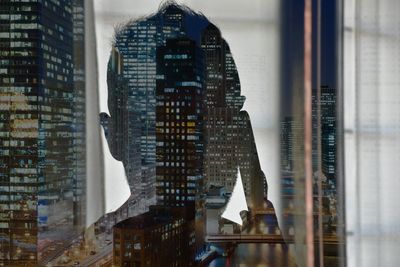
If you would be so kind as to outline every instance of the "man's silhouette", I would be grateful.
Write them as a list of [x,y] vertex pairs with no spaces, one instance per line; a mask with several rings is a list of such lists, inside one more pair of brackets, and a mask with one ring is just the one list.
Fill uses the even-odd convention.
[[[204,212],[210,190],[223,187],[224,196],[229,196],[234,189],[239,169],[248,205],[250,211],[246,231],[263,234],[257,223],[264,217],[256,217],[257,212],[273,209],[272,205],[267,199],[267,189],[265,177],[261,169],[248,113],[242,109],[245,99],[241,94],[239,77],[229,46],[221,36],[220,30],[203,16],[195,13],[189,9],[175,4],[167,3],[156,14],[140,20],[130,22],[118,29],[116,33],[108,66],[108,102],[110,114],[101,113],[101,123],[104,127],[111,154],[124,165],[131,191],[131,197],[127,202],[138,203],[144,201],[146,207],[156,204],[171,206],[182,206],[193,205],[196,216],[196,224],[202,224],[201,229],[208,222]],[[274,214],[271,226],[277,228],[276,218]],[[204,229],[195,233],[204,235]],[[124,216],[130,216],[128,211]]]

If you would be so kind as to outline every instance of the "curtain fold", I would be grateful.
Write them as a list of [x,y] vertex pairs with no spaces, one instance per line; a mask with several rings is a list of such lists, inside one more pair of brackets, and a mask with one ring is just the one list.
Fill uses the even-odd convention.
[[98,218],[103,215],[105,211],[104,184],[104,173],[103,152],[99,119],[99,115],[100,111],[99,106],[98,77],[97,67],[96,36],[93,0],[85,0],[85,63],[86,85],[86,141],[87,151],[86,158],[87,166],[86,170],[87,174],[87,194],[86,199],[87,203],[86,226],[89,226],[98,220]]

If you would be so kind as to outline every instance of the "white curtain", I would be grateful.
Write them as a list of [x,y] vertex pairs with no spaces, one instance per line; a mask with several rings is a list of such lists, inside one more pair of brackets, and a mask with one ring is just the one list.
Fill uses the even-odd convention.
[[84,0],[85,10],[85,68],[86,110],[86,158],[87,166],[86,171],[87,177],[86,204],[86,227],[97,221],[98,218],[104,214],[105,210],[104,187],[104,175],[103,152],[99,120],[99,100],[98,83],[97,60],[96,47],[95,24],[93,0]]
[[400,266],[400,213],[399,209],[400,199],[400,57],[400,0],[344,0],[344,102],[345,148],[346,218],[347,236],[347,258],[348,266]]

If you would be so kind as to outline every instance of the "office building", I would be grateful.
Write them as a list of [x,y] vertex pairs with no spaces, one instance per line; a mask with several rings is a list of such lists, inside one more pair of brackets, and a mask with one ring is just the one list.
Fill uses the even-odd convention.
[[320,102],[321,108],[321,138],[322,166],[322,170],[329,180],[336,184],[336,149],[337,145],[336,136],[336,89],[330,88],[326,86],[321,86],[321,98]]
[[250,208],[259,208],[263,206],[264,197],[267,193],[263,191],[265,178],[260,166],[249,116],[246,111],[241,111],[245,98],[241,96],[239,79],[237,69],[228,45],[222,38],[218,28],[210,24],[203,31],[201,37],[201,46],[204,51],[206,71],[205,80],[206,89],[205,128],[205,175],[206,187],[215,186],[224,186],[228,194],[232,192],[237,178],[238,166],[240,170],[247,202]]
[[[76,149],[84,137],[84,133],[77,133],[82,127],[82,121],[75,120],[75,115],[84,113],[82,94],[82,83],[75,86],[74,81],[78,81],[78,68],[74,69],[74,44],[74,20],[82,10],[76,10],[74,14],[72,1],[44,1],[33,1],[5,2],[1,4],[0,15],[0,44],[1,48],[0,87],[0,235],[0,265],[37,265],[48,257],[47,245],[60,240],[66,240],[72,236],[74,225],[83,225],[82,220],[78,219],[84,211],[80,205],[84,180],[83,166],[77,163],[85,151]],[[79,103],[75,108],[74,101]]]
[[163,266],[168,266],[185,267],[194,266],[194,236],[191,235],[194,227],[194,221],[193,212],[186,207],[179,207],[151,206],[149,211],[143,214],[127,219],[116,224],[113,228],[113,260],[115,266],[140,266],[144,267]]
[[74,92],[73,108],[74,116],[73,122],[74,124],[74,150],[75,172],[73,183],[73,201],[74,225],[83,230],[86,225],[86,93],[85,52],[85,9],[84,0],[73,0],[72,4],[73,24],[73,70]]
[[[126,103],[128,112],[136,115],[129,117],[128,128],[133,127],[140,127],[140,140],[141,182],[140,192],[132,193],[141,197],[135,201],[145,200],[147,206],[155,204],[156,150],[156,141],[155,122],[156,116],[155,112],[156,104],[155,94],[156,86],[156,50],[158,46],[165,45],[166,40],[184,35],[184,11],[174,5],[169,5],[152,17],[142,21],[136,21],[127,25],[118,31],[115,40],[115,46],[121,54],[124,61],[123,76],[127,79],[128,92]],[[129,143],[127,147],[136,147],[136,145]],[[129,138],[130,141],[136,142],[136,138]],[[136,129],[128,129],[129,133]]]
[[158,48],[157,53],[156,123],[157,159],[156,175],[157,183],[156,192],[158,204],[172,207],[195,206],[196,240],[196,250],[202,249],[204,237],[204,197],[203,165],[204,145],[203,141],[204,77],[203,53],[193,40],[185,38],[167,40],[166,45]]
[[[321,190],[322,201],[321,206],[323,214],[323,220],[324,228],[326,233],[333,233],[336,231],[337,209],[338,211],[337,202],[337,159],[336,150],[337,146],[336,127],[336,89],[325,86],[320,86],[320,98],[318,99],[317,89],[313,89],[312,101],[313,99],[313,124],[317,125],[318,119],[320,122],[320,136],[318,137],[317,131],[313,131],[313,141],[316,143],[319,137],[321,148],[319,157],[321,166]],[[313,145],[313,154],[319,154],[315,151],[318,149]],[[320,116],[319,119],[317,113],[319,107]]]
[[203,139],[202,135],[203,119],[203,77],[204,73],[203,58],[201,51],[191,39],[167,39],[167,44],[157,50],[157,76],[161,77],[157,81],[156,97],[157,101],[156,113],[157,145],[157,197],[158,203],[168,206],[183,206],[187,203],[194,203],[197,191],[201,192],[203,176]]

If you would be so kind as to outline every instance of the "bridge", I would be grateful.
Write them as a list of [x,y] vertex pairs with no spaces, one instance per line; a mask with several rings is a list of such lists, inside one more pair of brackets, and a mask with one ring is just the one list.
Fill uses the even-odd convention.
[[216,243],[226,243],[230,242],[239,243],[263,243],[278,244],[293,243],[293,238],[286,240],[280,235],[272,234],[268,234],[264,235],[260,234],[217,234],[215,235],[207,235],[205,239],[207,241],[205,242]]
[[[293,235],[288,237],[284,238],[280,235],[274,234],[217,234],[213,235],[207,235],[204,241],[211,243],[256,243],[279,244],[290,244],[295,242],[295,239]],[[327,235],[323,237],[323,243],[331,245],[338,245],[339,241],[337,237],[332,235]],[[314,241],[316,243],[320,243],[317,236]]]

